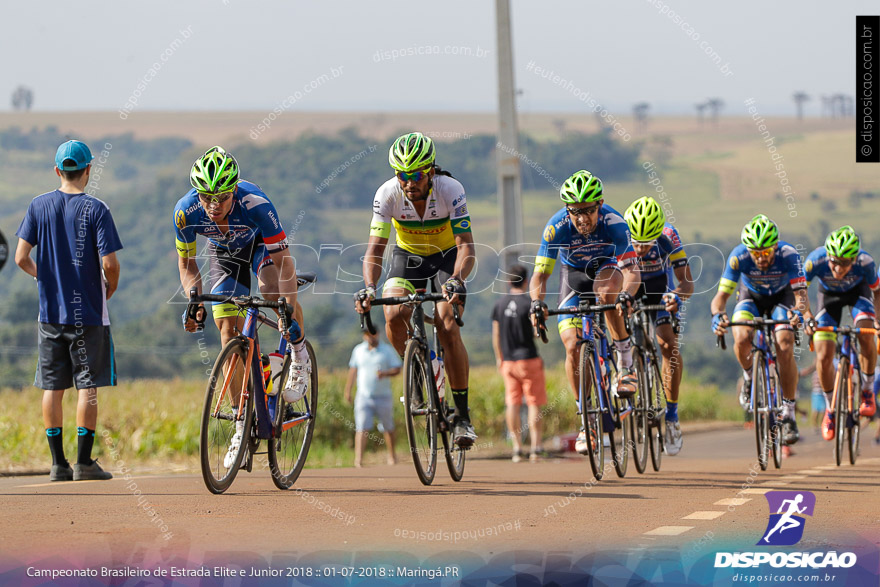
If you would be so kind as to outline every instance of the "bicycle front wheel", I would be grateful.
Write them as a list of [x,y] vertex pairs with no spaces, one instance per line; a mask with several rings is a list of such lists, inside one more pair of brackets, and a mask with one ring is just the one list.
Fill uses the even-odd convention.
[[754,413],[756,440],[758,456],[758,460],[761,470],[766,470],[768,465],[769,449],[770,408],[765,373],[764,353],[758,350],[754,352],[752,372],[752,393],[754,400]]
[[590,466],[596,480],[602,480],[604,473],[604,459],[603,416],[599,396],[599,392],[595,384],[594,369],[592,361],[592,353],[588,344],[581,342],[579,360],[579,394],[582,423],[586,438]]
[[[306,341],[311,370],[306,393],[300,400],[290,403],[286,402],[280,389],[278,390],[274,425],[274,437],[269,441],[268,460],[273,481],[277,488],[284,490],[290,488],[298,478],[306,461],[315,428],[318,393],[318,369],[315,355],[311,344]],[[277,387],[283,387],[283,382],[287,382],[292,362],[292,354],[287,352]]]
[[411,339],[406,344],[404,359],[404,407],[407,435],[411,454],[418,477],[424,485],[431,485],[436,472],[437,448],[437,414],[434,407],[433,387],[436,385],[433,380],[433,371],[426,362],[424,349],[418,341]]
[[848,404],[849,404],[848,393],[851,382],[849,358],[841,357],[838,363],[838,367],[836,381],[837,386],[836,393],[835,420],[835,441],[834,448],[836,465],[840,466],[843,459],[845,436],[847,429],[847,419],[849,415]]
[[783,444],[782,440],[783,428],[781,421],[781,417],[782,409],[780,404],[781,392],[779,385],[779,378],[776,369],[770,369],[770,377],[769,381],[770,385],[771,410],[770,425],[770,443],[773,456],[774,466],[777,469],[781,468],[782,460],[782,448]]
[[665,409],[665,392],[663,388],[663,380],[658,363],[653,363],[648,377],[649,389],[647,398],[649,402],[648,410],[649,422],[648,442],[652,465],[655,472],[660,470],[666,430]]
[[648,407],[650,390],[648,384],[648,375],[645,366],[645,361],[642,349],[637,347],[633,352],[634,366],[637,372],[638,384],[636,395],[631,399],[632,412],[626,420],[629,427],[629,435],[632,442],[633,460],[638,474],[644,474],[647,465],[648,439],[650,435],[648,421]]
[[[203,479],[208,489],[215,494],[223,493],[232,483],[240,467],[248,446],[253,416],[254,389],[252,380],[248,378],[247,388],[243,390],[243,381],[250,367],[247,363],[247,344],[244,340],[238,338],[228,341],[218,356],[212,369],[206,392],[200,428],[200,462]],[[237,430],[241,431],[241,437],[237,447],[231,443]],[[246,392],[247,398],[243,405],[244,413],[240,413],[241,395]]]

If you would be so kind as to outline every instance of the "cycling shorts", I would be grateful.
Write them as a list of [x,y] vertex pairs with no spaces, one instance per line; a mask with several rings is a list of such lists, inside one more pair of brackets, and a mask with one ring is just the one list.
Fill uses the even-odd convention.
[[[429,280],[432,286],[432,291],[436,293],[442,293],[442,285],[453,275],[458,248],[454,247],[424,257],[408,252],[395,245],[392,249],[389,273],[383,288],[383,295],[389,288],[403,288],[408,293],[414,293],[418,290],[427,290]],[[464,304],[466,295],[459,295]]]
[[[752,320],[757,317],[768,317],[773,320],[788,320],[788,310],[795,308],[795,301],[794,292],[790,286],[785,287],[777,293],[770,295],[765,295],[754,292],[741,283],[737,291],[737,301],[732,318],[733,322]],[[792,330],[791,325],[776,325],[773,331]]]
[[[847,292],[834,292],[826,290],[820,286],[818,294],[818,302],[816,316],[816,321],[819,326],[839,326],[842,316],[844,307],[850,307],[850,312],[854,324],[862,319],[869,319],[873,321],[875,317],[875,309],[873,303],[873,295],[868,284],[864,280]],[[816,332],[813,340],[836,340],[836,334],[831,332]]]
[[[620,271],[614,258],[598,258],[589,262],[585,268],[579,270],[562,263],[562,270],[560,281],[559,308],[576,308],[582,299],[591,303],[595,302],[594,283],[599,273],[608,268]],[[560,314],[557,318],[559,332],[573,328],[582,329],[582,318],[574,314]]]
[[[208,240],[207,253],[209,261],[209,267],[206,281],[211,293],[218,295],[249,295],[251,287],[251,271],[255,276],[265,267],[273,264],[262,238],[258,236],[248,244],[239,249],[232,250],[217,246],[214,242]],[[238,316],[241,310],[232,303],[212,303],[212,312],[214,319]]]

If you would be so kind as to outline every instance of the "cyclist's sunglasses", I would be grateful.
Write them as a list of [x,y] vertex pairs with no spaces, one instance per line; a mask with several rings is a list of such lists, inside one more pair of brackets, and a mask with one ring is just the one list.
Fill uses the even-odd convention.
[[600,206],[601,205],[597,204],[592,206],[584,208],[572,208],[567,206],[566,210],[568,214],[577,217],[583,215],[590,216],[594,214],[599,210]]
[[749,249],[749,253],[756,258],[769,258],[773,255],[775,251],[775,247],[771,247],[763,249]]
[[855,259],[849,259],[831,256],[829,256],[829,263],[841,267],[848,267],[852,265]]
[[220,204],[224,203],[234,194],[234,190],[230,191],[217,194],[210,194],[199,192],[198,196],[201,202],[205,204],[215,203],[215,202]]
[[649,241],[642,241],[632,240],[632,244],[635,246],[653,247],[657,242],[657,239],[653,239]]
[[408,173],[402,171],[397,173],[396,176],[400,181],[406,182],[410,181],[419,182],[429,174],[429,170],[421,170]]

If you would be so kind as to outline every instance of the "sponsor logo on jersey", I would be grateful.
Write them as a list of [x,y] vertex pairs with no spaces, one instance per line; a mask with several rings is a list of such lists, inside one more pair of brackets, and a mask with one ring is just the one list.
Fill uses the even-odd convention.
[[739,266],[739,262],[738,257],[732,257],[729,262],[730,268],[734,270],[738,270]]
[[547,226],[543,234],[543,239],[547,242],[552,242],[555,237],[556,233],[556,228],[553,226]]
[[805,272],[812,272],[813,268],[813,264],[812,260],[807,260],[805,266]]
[[455,198],[452,202],[452,206],[456,206],[456,205],[465,200],[465,195],[463,192],[462,194]]
[[467,206],[468,205],[464,204],[460,206],[455,208],[454,213],[455,216],[463,216],[468,215],[468,211]]
[[272,222],[274,227],[277,228],[279,227],[279,223],[275,215],[272,211],[269,211],[268,215]]
[[186,225],[186,213],[182,210],[178,210],[175,214],[175,223],[178,229],[182,230]]
[[188,215],[193,212],[200,208],[201,206],[197,201],[196,203],[187,208],[185,212]]
[[399,226],[398,229],[400,231],[408,234],[421,235],[434,235],[442,233],[446,230],[445,226],[437,228],[415,229],[408,228],[403,226]]

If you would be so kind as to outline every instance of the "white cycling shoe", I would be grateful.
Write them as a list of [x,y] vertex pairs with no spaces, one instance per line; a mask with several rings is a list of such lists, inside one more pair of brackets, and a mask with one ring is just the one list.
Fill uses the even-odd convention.
[[283,388],[282,395],[285,402],[290,403],[294,403],[300,400],[306,395],[310,381],[311,366],[310,362],[306,363],[300,363],[293,361],[290,368],[290,372],[286,383]]
[[242,439],[243,431],[238,429],[231,439],[228,451],[225,456],[223,464],[226,469],[230,469],[234,464]]
[[683,442],[681,428],[679,422],[668,422],[667,420],[665,439],[665,449],[668,455],[673,456],[677,455],[681,450]]

